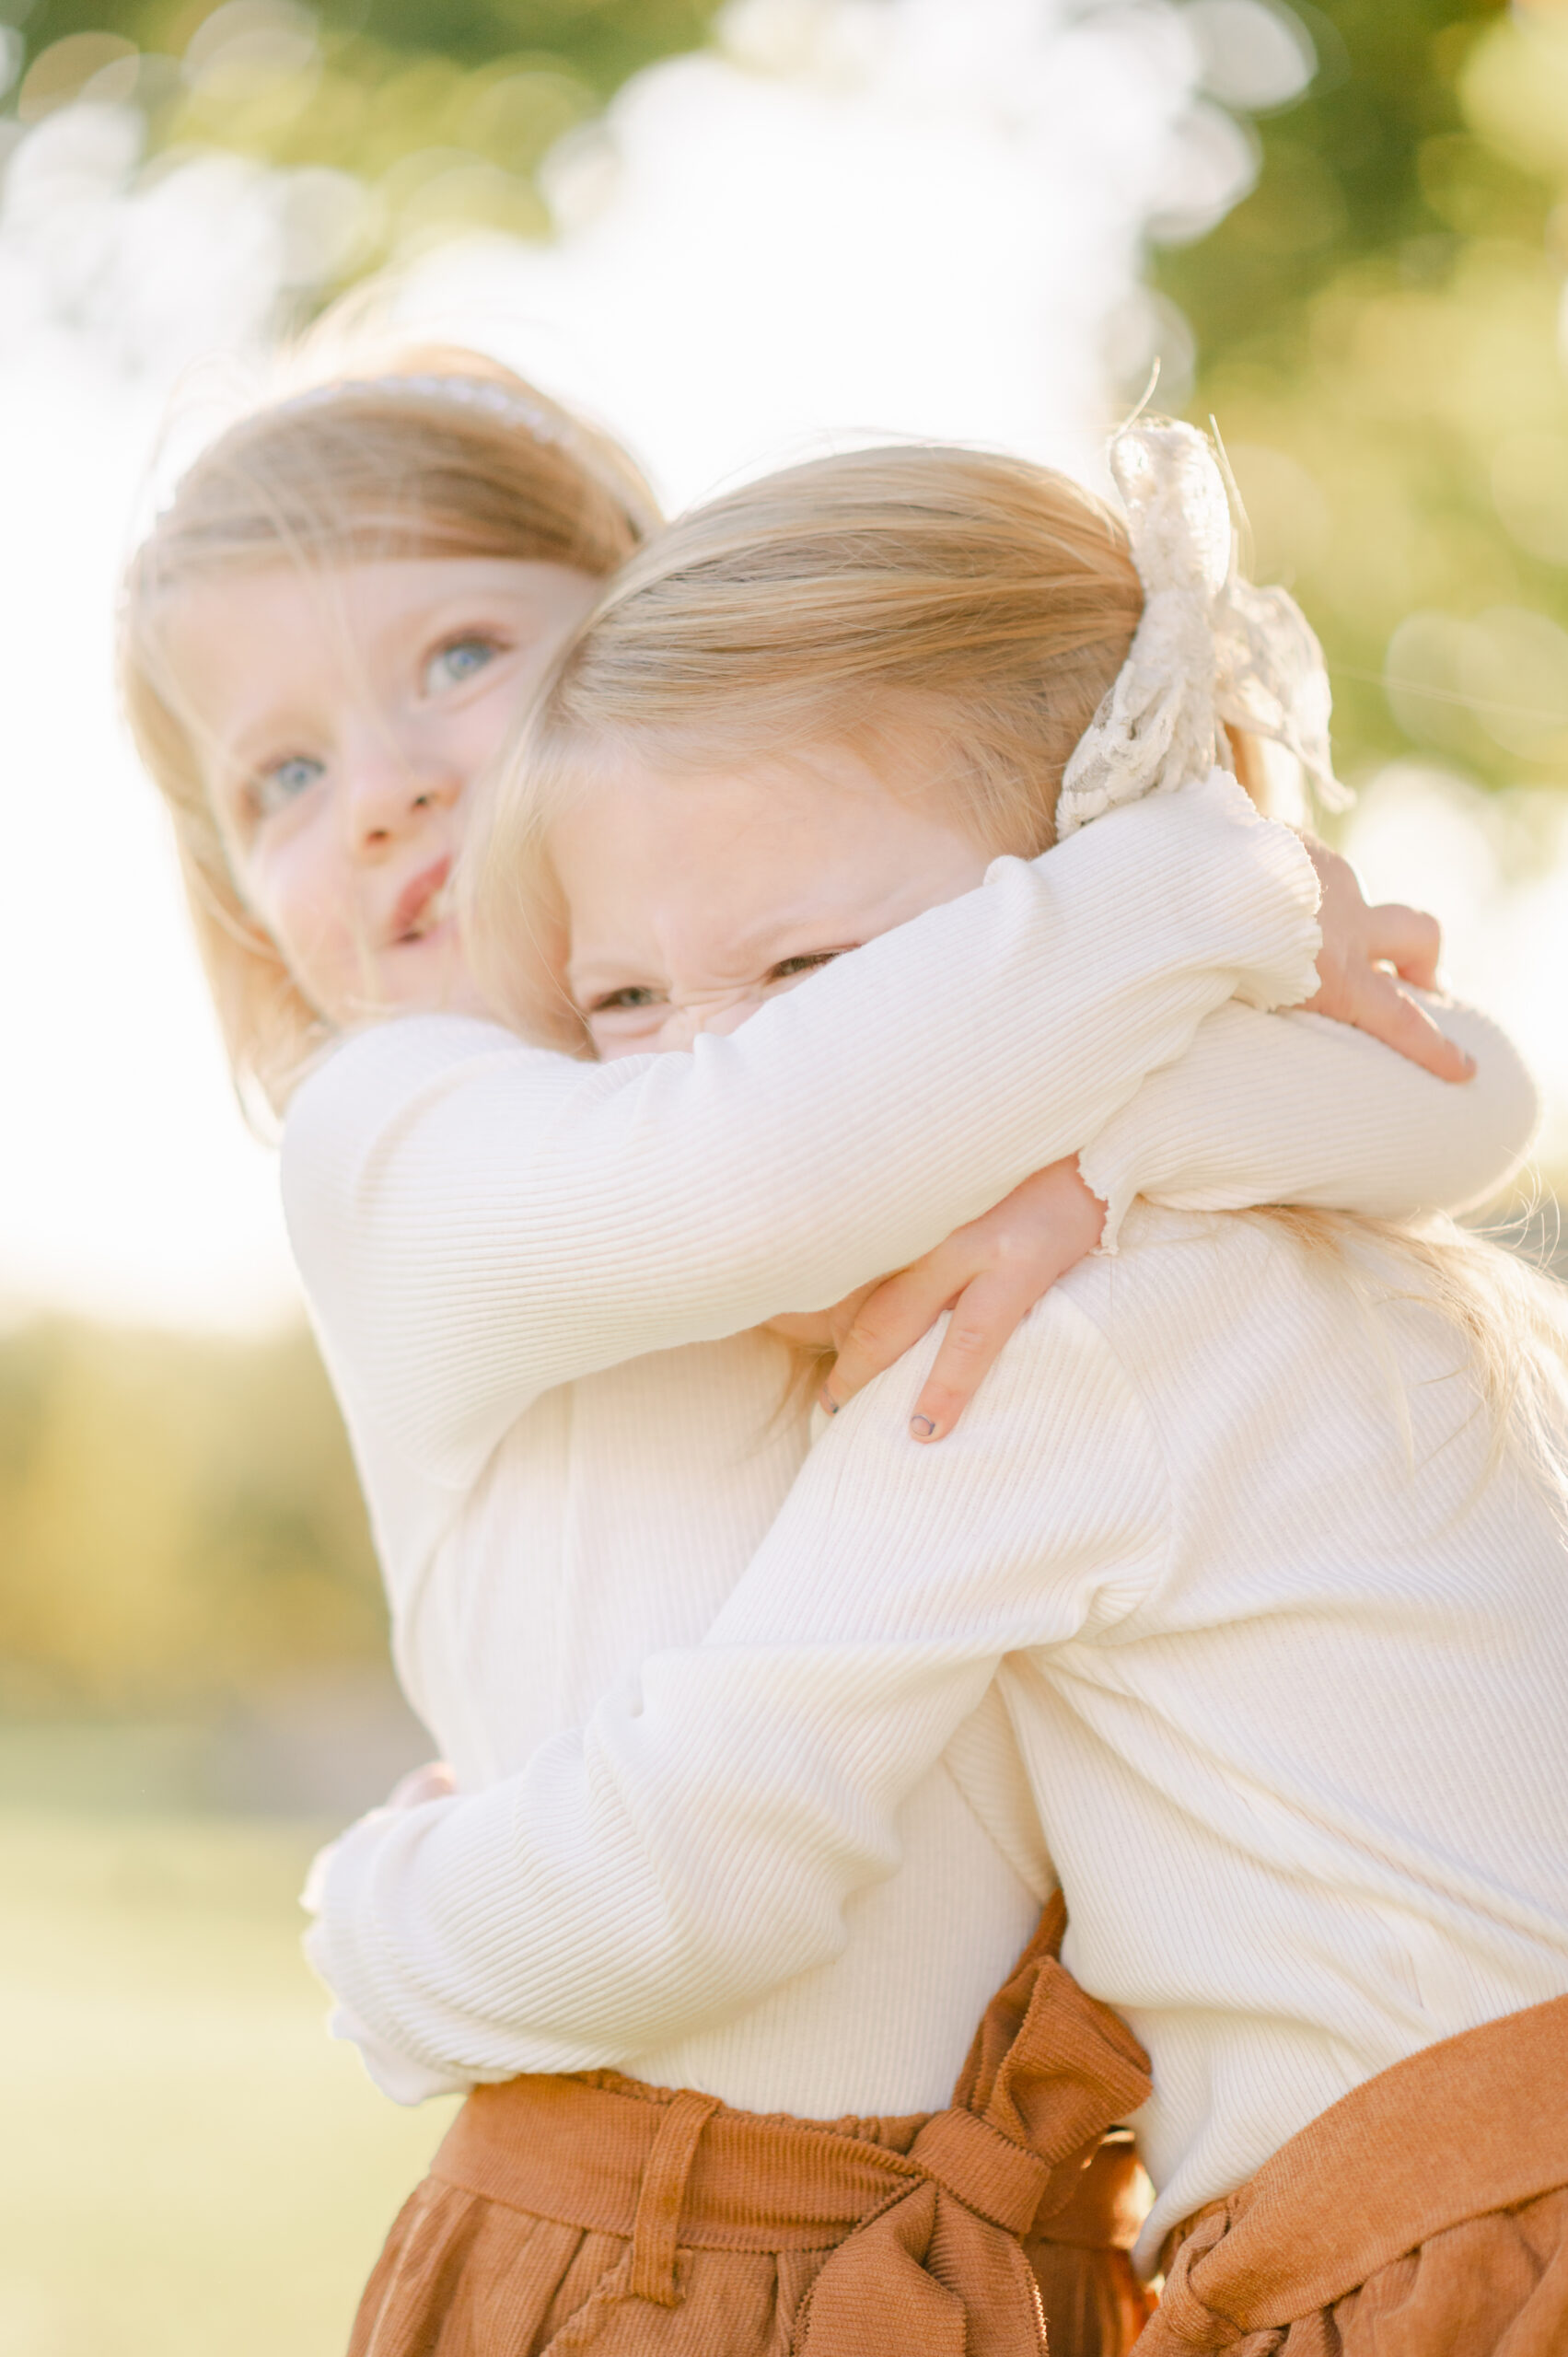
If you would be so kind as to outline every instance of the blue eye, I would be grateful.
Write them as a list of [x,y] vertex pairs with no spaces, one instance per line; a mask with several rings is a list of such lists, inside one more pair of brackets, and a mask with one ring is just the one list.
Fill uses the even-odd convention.
[[423,682],[424,693],[437,693],[444,689],[462,684],[487,667],[501,650],[494,640],[479,635],[470,635],[452,641],[431,656],[425,667]]
[[254,782],[253,794],[258,811],[264,817],[273,815],[299,797],[324,774],[324,763],[313,758],[300,755],[288,757],[258,774]]

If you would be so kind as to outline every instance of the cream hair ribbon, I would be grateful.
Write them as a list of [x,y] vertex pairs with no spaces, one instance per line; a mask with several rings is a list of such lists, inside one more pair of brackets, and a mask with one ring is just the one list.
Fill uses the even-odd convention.
[[1341,808],[1350,798],[1333,776],[1329,738],[1330,692],[1320,645],[1300,609],[1283,588],[1252,586],[1236,573],[1230,505],[1225,484],[1209,439],[1185,423],[1156,421],[1127,426],[1111,444],[1110,467],[1127,510],[1131,552],[1146,596],[1126,662],[1067,763],[1057,805],[1056,832],[1061,839],[1111,808],[1231,764],[1221,731],[1225,723],[1282,745],[1297,759],[1325,806]]

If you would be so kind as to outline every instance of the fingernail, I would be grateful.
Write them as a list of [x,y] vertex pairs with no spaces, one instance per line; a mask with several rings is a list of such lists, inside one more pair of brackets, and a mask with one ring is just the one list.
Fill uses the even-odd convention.
[[839,1403],[834,1400],[825,1387],[818,1395],[819,1407],[830,1416],[835,1416],[839,1411]]
[[928,1439],[935,1436],[936,1427],[934,1420],[923,1414],[917,1414],[911,1418],[910,1431],[916,1439]]

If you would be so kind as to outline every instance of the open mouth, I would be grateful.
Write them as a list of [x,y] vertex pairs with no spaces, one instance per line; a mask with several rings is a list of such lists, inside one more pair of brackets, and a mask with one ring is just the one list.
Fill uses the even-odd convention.
[[452,862],[447,856],[418,874],[405,888],[394,910],[391,930],[392,942],[398,946],[421,940],[439,927],[452,912],[454,897],[450,883]]

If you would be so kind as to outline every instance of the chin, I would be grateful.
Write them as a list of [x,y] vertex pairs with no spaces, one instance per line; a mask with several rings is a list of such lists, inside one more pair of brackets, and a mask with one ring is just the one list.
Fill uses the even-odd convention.
[[446,920],[429,934],[416,940],[397,945],[389,954],[383,970],[388,1006],[412,1012],[412,1008],[438,1009],[449,1004],[466,1007],[473,1002],[473,993],[459,948],[455,920]]

